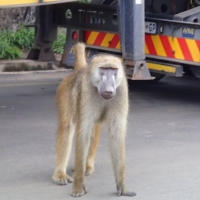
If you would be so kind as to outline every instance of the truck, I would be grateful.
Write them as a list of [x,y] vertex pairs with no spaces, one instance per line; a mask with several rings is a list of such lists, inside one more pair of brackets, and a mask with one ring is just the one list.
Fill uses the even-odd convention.
[[[200,76],[200,22],[200,2],[196,0],[132,0],[94,0],[89,4],[80,4],[74,3],[66,7],[67,17],[66,22],[58,24],[61,26],[68,25],[67,39],[61,64],[67,66],[71,66],[74,60],[73,51],[73,45],[77,40],[85,42],[88,48],[87,56],[89,57],[97,53],[111,53],[122,58],[126,67],[126,71],[128,79],[152,79],[145,68],[147,66],[154,80],[159,80],[165,76],[169,75],[177,77],[181,77],[185,74],[192,74],[196,77]],[[61,18],[63,12],[59,12],[58,18]],[[55,22],[58,23],[59,19]]]
[[181,77],[187,74],[191,74],[198,78],[200,74],[200,2],[199,0],[91,0],[89,4],[76,2],[59,1],[53,4],[38,6],[36,10],[36,36],[34,45],[27,58],[43,61],[55,60],[51,46],[56,37],[57,27],[67,28],[67,37],[60,65],[69,68],[73,67],[74,59],[74,53],[73,46],[78,42],[85,42],[87,49],[87,57],[89,58],[98,53],[108,53],[119,57],[123,60],[128,80],[159,80],[168,75],[177,77]]

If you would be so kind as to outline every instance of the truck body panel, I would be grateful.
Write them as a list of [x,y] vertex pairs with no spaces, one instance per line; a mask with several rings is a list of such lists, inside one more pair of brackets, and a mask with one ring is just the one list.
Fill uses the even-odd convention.
[[76,1],[78,0],[10,0],[4,1],[6,0],[0,0],[0,7],[14,7],[31,6],[47,5],[50,4],[57,4]]

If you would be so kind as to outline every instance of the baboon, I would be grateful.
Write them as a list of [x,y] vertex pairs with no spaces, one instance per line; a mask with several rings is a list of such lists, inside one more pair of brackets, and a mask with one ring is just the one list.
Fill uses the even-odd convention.
[[95,154],[99,140],[102,124],[107,123],[109,128],[109,135],[108,140],[111,157],[116,183],[118,196],[134,196],[135,193],[126,191],[125,186],[125,139],[127,124],[128,106],[129,108],[127,82],[123,66],[120,59],[114,56],[103,54],[94,55],[87,63],[85,55],[85,46],[82,42],[75,45],[75,68],[74,72],[65,78],[63,80],[58,87],[56,95],[59,121],[57,136],[56,152],[57,156],[56,168],[54,172],[53,179],[56,183],[61,185],[73,182],[72,178],[66,174],[66,170],[71,149],[73,136],[75,131],[76,140],[75,155],[74,178],[72,196],[77,197],[84,195],[86,193],[85,184],[85,175],[91,174],[94,170],[94,160]]

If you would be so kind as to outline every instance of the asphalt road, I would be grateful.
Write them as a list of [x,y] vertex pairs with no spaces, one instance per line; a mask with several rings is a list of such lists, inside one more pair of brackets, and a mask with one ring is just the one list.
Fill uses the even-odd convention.
[[[200,84],[200,80],[194,79],[187,77],[180,79],[168,77],[155,84],[142,83],[138,82],[131,85],[130,90],[130,107],[129,124],[127,136],[127,189],[136,192],[137,196],[132,198],[136,200],[200,200],[200,194]],[[56,113],[54,103],[55,91],[60,81],[65,75],[65,73],[52,74],[42,75],[0,76],[0,200],[64,200],[75,199],[70,196],[72,185],[62,186],[55,185],[51,179],[55,164]],[[116,197],[116,189],[107,146],[107,130],[104,130],[98,150],[95,168],[95,173],[86,178],[86,182],[88,193],[80,199],[86,200],[117,199],[132,199],[129,197]],[[69,173],[72,174],[74,158],[72,154],[69,166]]]

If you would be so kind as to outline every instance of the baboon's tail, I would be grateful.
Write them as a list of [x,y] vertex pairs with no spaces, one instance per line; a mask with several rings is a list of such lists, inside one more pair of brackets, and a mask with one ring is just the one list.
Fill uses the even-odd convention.
[[76,71],[85,67],[87,64],[85,53],[85,44],[83,43],[77,43],[75,46],[75,63],[74,70],[76,70]]

